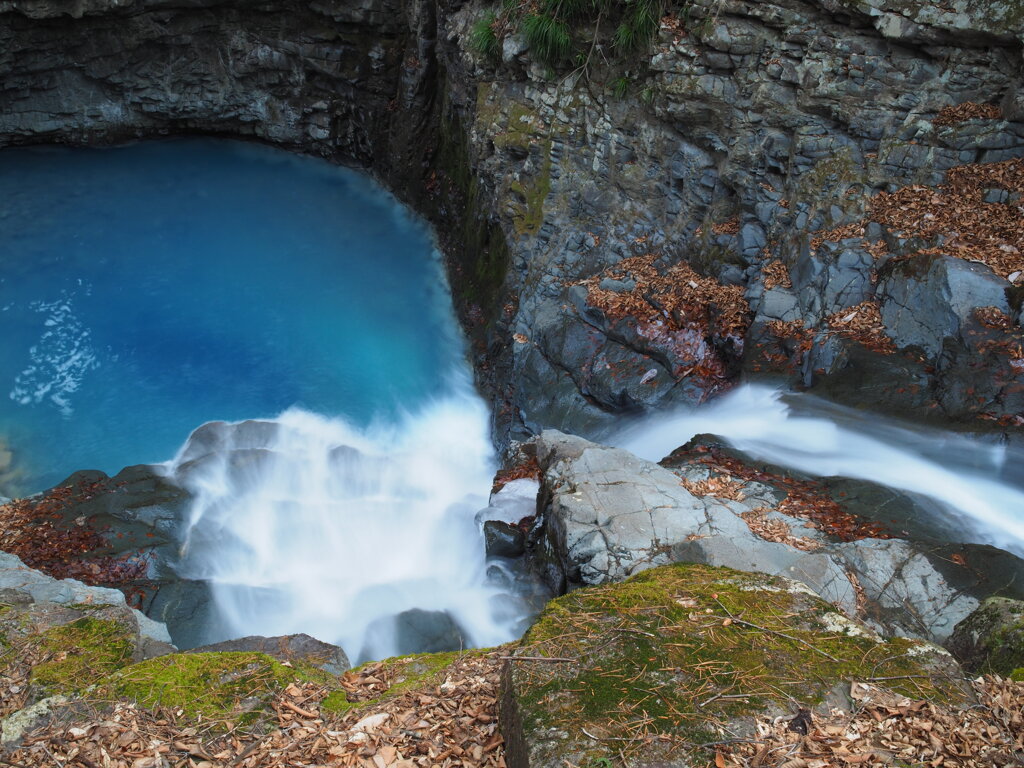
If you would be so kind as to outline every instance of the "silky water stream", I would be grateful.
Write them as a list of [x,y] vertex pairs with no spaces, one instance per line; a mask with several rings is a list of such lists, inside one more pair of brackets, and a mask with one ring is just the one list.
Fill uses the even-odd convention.
[[[194,496],[180,531],[182,576],[208,582],[216,610],[204,640],[304,632],[343,646],[354,661],[437,647],[496,644],[518,636],[535,607],[521,595],[510,572],[486,560],[476,513],[484,507],[495,465],[486,406],[475,393],[438,255],[425,227],[363,175],[248,143],[180,139],[103,150],[19,149],[0,152],[0,377],[0,496],[45,489],[79,468],[113,471],[139,462],[157,462]],[[983,543],[1024,556],[1024,463],[1019,448],[906,425],[757,385],[745,385],[697,410],[654,414],[608,440],[656,461],[699,433],[715,434],[752,457],[812,475],[860,478],[904,490],[932,519],[902,521],[907,527],[931,527],[941,540]],[[528,514],[533,499],[517,499],[510,520]]]
[[[343,646],[355,661],[441,643],[492,645],[521,633],[525,609],[512,594],[487,584],[484,548],[474,514],[485,505],[495,467],[486,407],[475,392],[438,254],[425,227],[365,176],[323,162],[241,142],[188,139],[104,149],[19,149],[0,152],[0,357],[4,362],[0,416],[0,496],[48,488],[76,469],[95,468],[112,474],[125,465],[159,461],[195,498],[181,532],[183,576],[211,583],[217,624],[204,639],[303,632]],[[207,424],[185,445],[190,433],[205,422],[255,420],[244,424]]]

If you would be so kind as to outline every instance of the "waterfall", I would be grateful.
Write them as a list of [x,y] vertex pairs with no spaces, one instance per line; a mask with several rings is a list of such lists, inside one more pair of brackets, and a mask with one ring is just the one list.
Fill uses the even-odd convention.
[[766,386],[747,384],[708,404],[696,409],[652,416],[626,427],[608,442],[655,462],[700,433],[712,434],[754,458],[813,476],[834,476],[868,480],[930,500],[950,519],[956,520],[961,542],[989,544],[1024,558],[1024,484],[1020,475],[1024,450],[959,434],[885,420],[879,415],[838,406],[807,395],[786,394]]
[[210,582],[224,637],[258,634],[269,636],[302,632],[342,646],[354,661],[431,648],[437,635],[473,646],[489,646],[511,640],[522,630],[516,623],[523,617],[512,596],[486,584],[484,547],[474,514],[486,504],[495,461],[489,438],[487,409],[464,376],[455,383],[450,394],[392,422],[361,429],[343,420],[292,408],[273,421],[207,425],[196,431],[168,469],[195,497],[184,542],[183,575]]

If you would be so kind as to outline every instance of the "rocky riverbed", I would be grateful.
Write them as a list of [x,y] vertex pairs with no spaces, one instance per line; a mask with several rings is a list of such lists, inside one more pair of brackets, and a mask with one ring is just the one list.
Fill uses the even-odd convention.
[[[599,443],[623,415],[703,402],[745,378],[764,376],[853,405],[1018,441],[1024,405],[1021,307],[1024,266],[1024,104],[1021,87],[1024,16],[1014,0],[936,4],[905,0],[702,0],[667,6],[649,48],[624,59],[612,54],[581,70],[543,66],[513,30],[490,56],[470,44],[489,4],[440,0],[331,1],[0,0],[0,144],[99,144],[189,132],[247,137],[368,169],[436,223],[480,384],[493,402],[495,440],[510,456],[532,460],[539,491],[532,521],[510,532],[500,554],[528,565],[555,592],[587,587],[554,603],[521,645],[480,657],[423,661],[413,674],[391,666],[342,678],[253,651],[186,662],[140,638],[168,639],[125,606],[120,592],[89,592],[4,561],[19,582],[0,594],[4,698],[4,738],[12,743],[39,727],[16,760],[96,764],[119,743],[124,765],[264,765],[302,744],[304,760],[456,765],[545,765],[567,750],[588,763],[777,764],[825,759],[784,736],[808,706],[804,732],[836,715],[819,707],[841,683],[848,695],[840,704],[892,724],[928,709],[930,728],[864,740],[828,757],[837,765],[891,762],[895,754],[968,765],[954,733],[988,734],[971,744],[987,765],[1008,764],[1021,749],[1020,687],[1001,678],[974,689],[966,675],[1020,669],[1018,605],[979,602],[1015,583],[1020,561],[1006,554],[935,546],[876,527],[867,513],[706,443],[692,443],[657,465]],[[89,474],[73,478],[43,511],[54,543],[71,531],[89,552],[69,561],[26,528],[7,527],[5,549],[34,548],[39,569],[123,587],[149,613],[173,623],[203,610],[203,587],[177,580],[172,566],[185,496],[150,468],[133,468],[112,479]],[[659,689],[708,682],[694,668],[750,673],[747,630],[832,662],[812,697],[733,689],[715,675],[705,697],[681,703]],[[650,648],[649,665],[619,659],[616,641],[626,635],[716,646],[713,656],[677,659],[669,648]],[[244,744],[168,738],[168,721],[198,735],[203,716],[233,727],[258,723]],[[653,703],[719,713],[698,740],[686,727],[652,725]],[[888,671],[853,665],[844,642],[866,655],[895,642],[916,667]],[[618,680],[626,671],[654,702],[643,709],[634,688],[586,692],[596,673]],[[461,712],[454,746],[441,747],[425,733]],[[799,602],[755,617],[745,594]],[[210,711],[190,710],[191,686],[218,689]],[[808,664],[788,658],[769,675],[796,679]],[[968,722],[977,695],[992,722]],[[967,669],[930,645],[948,641]],[[163,744],[151,756],[128,732]],[[98,663],[104,675],[85,680],[75,670]],[[43,519],[23,504],[12,507],[24,522]],[[929,680],[911,690],[884,678]],[[859,487],[868,507],[884,490]],[[502,731],[495,724],[497,698],[504,697]],[[111,524],[124,536],[102,538]]]

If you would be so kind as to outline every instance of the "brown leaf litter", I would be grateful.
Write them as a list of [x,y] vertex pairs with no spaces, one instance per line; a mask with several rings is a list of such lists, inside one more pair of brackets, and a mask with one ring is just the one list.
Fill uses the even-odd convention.
[[[575,284],[586,287],[588,304],[601,310],[610,323],[628,322],[634,325],[636,334],[671,360],[671,374],[677,380],[686,377],[702,379],[705,393],[710,395],[726,386],[732,381],[731,358],[741,352],[751,315],[742,286],[726,286],[711,278],[702,276],[684,262],[673,265],[662,274],[655,265],[656,253],[625,258],[602,273]],[[600,284],[604,278],[635,281],[635,288],[627,291],[604,290]]]
[[111,483],[84,481],[75,485],[54,488],[34,497],[10,501],[0,507],[0,550],[16,555],[27,565],[58,579],[73,578],[91,585],[117,585],[145,577],[147,569],[146,563],[126,556],[97,556],[90,554],[108,547],[108,531],[96,529],[85,517],[69,519],[75,505],[110,491]]
[[968,101],[960,104],[943,107],[932,121],[933,125],[939,127],[952,125],[976,119],[997,120],[1002,119],[1002,111],[998,105],[990,104],[982,104]]
[[1020,712],[1024,706],[1024,684],[996,677],[984,677],[972,682],[980,706],[961,709],[947,707],[938,702],[907,699],[868,682],[853,682],[849,692],[855,706],[851,713],[833,708],[828,717],[810,717],[804,733],[790,727],[792,717],[762,718],[757,721],[757,738],[738,746],[722,747],[728,751],[724,765],[748,768],[846,768],[851,765],[869,768],[898,765],[969,768],[997,768],[1021,765],[1024,754],[1024,721]]
[[876,300],[867,300],[854,306],[846,308],[828,316],[826,320],[829,330],[856,341],[866,348],[885,354],[893,354],[896,350],[895,345],[886,333],[881,317],[881,306]]
[[781,260],[776,259],[766,263],[762,270],[765,290],[769,290],[775,287],[791,288],[792,285],[787,267]]
[[810,539],[793,535],[791,528],[784,520],[768,518],[769,509],[762,507],[745,511],[740,515],[754,534],[763,539],[770,542],[781,543],[803,551],[813,551],[820,548],[820,543]]
[[[997,274],[1005,278],[1024,269],[1024,212],[1020,198],[1024,193],[1024,159],[1016,158],[1002,162],[959,166],[948,170],[946,183],[935,188],[916,185],[903,188],[891,193],[881,192],[871,200],[869,216],[903,237],[935,242],[942,237],[938,252],[987,265]],[[1017,201],[985,202],[985,196],[993,190],[1006,192],[1009,197],[1017,195]]]
[[[181,710],[162,707],[148,709],[120,701],[107,710],[79,707],[28,734],[22,746],[7,755],[0,754],[0,763],[21,768],[287,768],[326,766],[353,768],[505,768],[503,741],[496,724],[501,660],[497,651],[485,655],[467,654],[455,660],[435,686],[413,688],[342,713],[330,713],[320,706],[328,690],[316,684],[290,685],[273,701],[275,729],[250,731],[236,724],[187,717]],[[376,676],[357,673],[349,677],[348,688],[362,688],[366,696],[376,695],[381,686],[365,679]]]
[[[755,468],[710,446],[697,446],[694,451],[697,455],[693,460],[708,467],[715,473],[729,479],[728,485],[723,482],[723,486],[732,488],[735,482],[737,490],[749,482],[760,482],[787,494],[776,507],[782,514],[805,521],[808,525],[842,541],[853,541],[866,538],[891,538],[890,534],[879,524],[847,512],[842,505],[830,496],[820,481],[797,479]],[[753,515],[754,525],[765,531],[770,529],[758,525],[759,517]],[[781,535],[781,530],[777,529],[772,535]],[[760,535],[753,526],[752,531]]]

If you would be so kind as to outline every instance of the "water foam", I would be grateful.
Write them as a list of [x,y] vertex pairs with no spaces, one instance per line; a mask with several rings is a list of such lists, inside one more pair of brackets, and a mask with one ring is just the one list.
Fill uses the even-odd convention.
[[55,301],[32,301],[29,306],[32,311],[45,316],[42,333],[37,342],[28,348],[29,363],[15,378],[8,397],[20,405],[40,404],[48,400],[64,417],[73,414],[71,395],[77,391],[88,372],[99,367],[99,362],[91,341],[91,332],[77,316],[73,308],[73,296],[64,295]]
[[362,427],[295,408],[257,429],[252,422],[221,431],[224,436],[205,457],[193,439],[169,467],[170,471],[196,495],[185,545],[184,576],[210,581],[225,637],[259,634],[269,636],[302,632],[342,646],[353,659],[380,658],[404,650],[391,619],[407,610],[446,612],[458,625],[468,646],[488,646],[514,639],[522,615],[511,596],[485,584],[485,550],[474,514],[485,504],[496,461],[488,434],[488,411],[467,380],[459,380],[448,395],[393,423]]
[[931,499],[950,517],[960,521],[961,542],[990,544],[1024,558],[1024,495],[1019,478],[1008,477],[1021,463],[1020,451],[962,435],[893,422],[874,415],[831,404],[806,395],[786,395],[768,386],[747,384],[698,409],[654,416],[623,430],[609,442],[655,462],[700,433],[714,434],[754,458],[816,476],[835,476],[867,480]]

